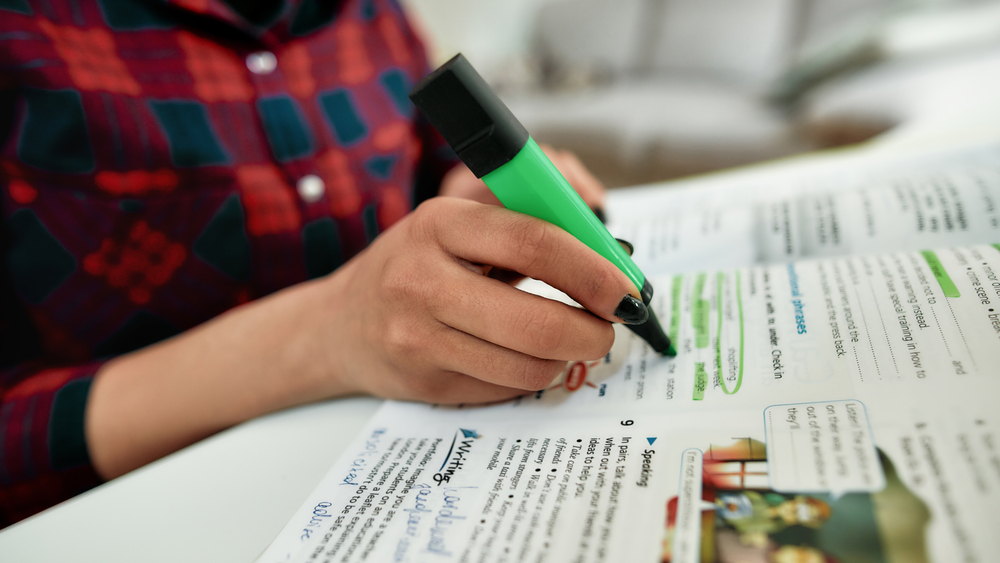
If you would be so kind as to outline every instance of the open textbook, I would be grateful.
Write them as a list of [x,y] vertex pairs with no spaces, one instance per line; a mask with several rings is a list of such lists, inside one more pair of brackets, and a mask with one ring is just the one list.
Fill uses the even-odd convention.
[[1000,145],[907,156],[848,155],[611,193],[608,210],[613,234],[634,242],[637,261],[656,287],[653,305],[680,353],[673,360],[657,356],[626,330],[619,330],[613,350],[600,362],[573,362],[550,389],[489,407],[455,408],[388,402],[264,553],[259,562],[401,561],[763,563],[1000,562],[1000,245],[1000,165]]

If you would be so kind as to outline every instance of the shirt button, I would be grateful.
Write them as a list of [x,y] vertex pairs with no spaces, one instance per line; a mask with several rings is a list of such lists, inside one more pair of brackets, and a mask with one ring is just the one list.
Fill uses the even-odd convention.
[[246,64],[249,70],[255,74],[265,75],[269,74],[275,70],[277,66],[277,59],[273,53],[266,51],[260,51],[248,55],[246,59]]
[[322,179],[315,175],[310,174],[303,177],[297,182],[297,189],[298,193],[303,200],[308,203],[312,203],[317,201],[322,198],[325,192],[325,185]]

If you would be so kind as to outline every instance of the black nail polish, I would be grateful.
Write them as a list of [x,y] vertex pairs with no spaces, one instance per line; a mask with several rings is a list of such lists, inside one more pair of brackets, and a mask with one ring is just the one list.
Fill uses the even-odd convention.
[[604,211],[602,207],[596,207],[591,209],[602,224],[606,224],[606,217]]
[[642,301],[635,298],[630,295],[626,295],[621,301],[613,314],[627,324],[639,324],[643,323],[648,319],[649,311]]
[[630,257],[634,254],[634,246],[630,242],[623,239],[615,239],[622,247]]

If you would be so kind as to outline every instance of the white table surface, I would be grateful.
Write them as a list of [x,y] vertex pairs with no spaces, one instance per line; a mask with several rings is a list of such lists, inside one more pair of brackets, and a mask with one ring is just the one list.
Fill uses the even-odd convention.
[[[341,454],[365,426],[383,401],[369,398],[352,398],[302,407],[257,419],[215,436],[0,531],[0,562],[148,562],[175,561],[250,562],[264,550]],[[918,147],[1000,142],[1000,104],[991,99],[910,123],[867,144],[866,150],[884,153],[905,152]]]
[[84,563],[205,561],[250,563],[274,538],[344,450],[353,441],[383,401],[369,398],[351,398],[297,408],[257,419],[217,435],[0,531],[0,562],[62,562]]

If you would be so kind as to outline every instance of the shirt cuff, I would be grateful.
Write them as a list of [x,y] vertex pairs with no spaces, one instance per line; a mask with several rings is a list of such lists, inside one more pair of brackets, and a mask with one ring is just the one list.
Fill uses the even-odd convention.
[[55,392],[51,409],[48,432],[48,441],[49,457],[53,470],[62,470],[90,464],[90,460],[85,435],[85,411],[93,377],[87,377],[71,381]]

